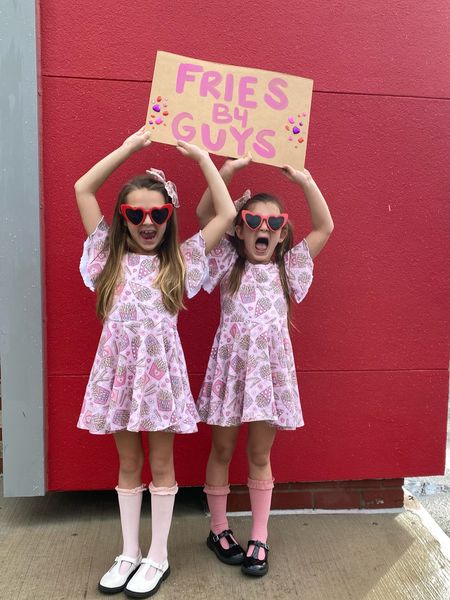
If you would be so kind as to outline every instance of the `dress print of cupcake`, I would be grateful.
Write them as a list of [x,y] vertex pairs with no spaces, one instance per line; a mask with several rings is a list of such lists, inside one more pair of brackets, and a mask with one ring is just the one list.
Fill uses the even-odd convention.
[[239,294],[241,301],[245,304],[247,304],[255,302],[256,298],[256,293],[255,286],[250,284],[243,284],[240,288]]
[[94,399],[94,403],[101,405],[105,405],[107,402],[109,398],[110,394],[110,390],[105,389],[98,385],[94,385],[94,394],[93,392]]
[[103,416],[98,414],[94,414],[92,417],[91,423],[96,431],[104,431],[106,428],[106,418]]

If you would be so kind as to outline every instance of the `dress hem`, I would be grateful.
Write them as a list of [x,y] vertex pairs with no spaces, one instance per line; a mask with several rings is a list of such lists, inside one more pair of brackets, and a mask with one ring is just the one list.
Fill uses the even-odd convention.
[[124,431],[128,431],[134,433],[147,432],[163,432],[179,434],[192,434],[198,432],[198,428],[194,429],[191,431],[175,431],[168,428],[156,429],[152,430],[144,429],[133,429],[123,428],[115,430],[108,430],[100,431],[92,430],[87,427],[77,425],[77,428],[81,430],[86,431],[93,435],[108,435]]
[[210,420],[205,420],[201,419],[200,422],[209,425],[224,427],[232,427],[239,426],[246,423],[259,422],[263,421],[267,423],[277,429],[294,431],[295,430],[304,427],[304,422],[302,422],[298,425],[294,426],[284,426],[271,420],[262,418],[260,419],[252,419],[244,420],[246,419],[241,420],[238,424],[224,424],[221,422],[214,422]]

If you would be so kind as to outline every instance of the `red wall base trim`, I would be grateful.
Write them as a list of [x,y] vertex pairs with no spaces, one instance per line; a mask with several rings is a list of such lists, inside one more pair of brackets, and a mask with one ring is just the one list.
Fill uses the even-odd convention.
[[[334,481],[275,484],[273,492],[271,509],[371,509],[402,508],[404,500],[404,493],[402,487],[405,479],[385,479],[350,481]],[[232,486],[227,505],[228,512],[251,510],[247,486]]]

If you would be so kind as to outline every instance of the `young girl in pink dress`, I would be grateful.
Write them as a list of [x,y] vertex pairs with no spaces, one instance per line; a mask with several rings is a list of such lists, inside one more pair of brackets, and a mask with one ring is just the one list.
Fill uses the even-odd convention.
[[[268,572],[267,528],[273,485],[270,455],[277,429],[295,429],[303,425],[292,347],[289,332],[289,311],[290,296],[300,303],[304,299],[312,282],[313,260],[325,245],[333,229],[333,222],[325,200],[308,171],[298,171],[286,164],[282,172],[302,189],[310,209],[312,230],[300,243],[294,246],[291,224],[280,200],[268,194],[246,195],[238,202],[233,235],[224,238],[209,256],[209,280],[202,285],[209,293],[220,283],[221,301],[221,320],[213,344],[206,374],[197,405],[201,420],[212,425],[212,445],[207,466],[205,490],[211,515],[210,533],[206,545],[226,564],[240,565],[246,575],[261,576]],[[228,473],[240,426],[244,421],[249,423],[247,449],[249,474],[248,483],[252,513],[251,539],[245,552],[237,542],[228,526],[226,507],[229,484]],[[252,158],[248,155],[238,160],[227,160],[220,171],[227,185],[236,171],[248,164]],[[197,212],[203,227],[215,214],[208,189],[200,201]]]
[[[131,155],[150,144],[150,135],[142,128],[80,178],[74,186],[83,224],[88,235],[80,267],[85,283],[97,293],[97,314],[103,322],[103,330],[90,376],[78,425],[94,434],[113,433],[120,462],[117,489],[123,539],[122,553],[115,558],[113,565],[100,580],[99,589],[108,594],[124,591],[128,596],[144,598],[154,594],[170,572],[167,556],[167,542],[177,487],[173,463],[173,443],[175,433],[191,433],[197,431],[198,416],[189,386],[185,361],[177,330],[177,314],[182,307],[184,291],[190,298],[198,292],[207,271],[207,255],[219,241],[235,216],[235,210],[226,186],[207,153],[193,145],[179,141],[178,150],[198,163],[211,189],[216,215],[201,231],[178,246],[176,209],[179,205],[175,184],[165,179],[164,172],[152,169],[125,184],[118,196],[111,224],[107,226],[95,197],[96,192],[111,174]],[[140,431],[149,432],[150,460],[153,481],[150,485],[152,511],[152,539],[147,558],[143,558],[139,546],[139,527],[142,496],[141,472],[144,460]]]

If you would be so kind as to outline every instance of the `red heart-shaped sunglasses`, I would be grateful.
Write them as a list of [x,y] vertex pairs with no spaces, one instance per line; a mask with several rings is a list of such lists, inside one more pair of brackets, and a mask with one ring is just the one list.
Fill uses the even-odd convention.
[[257,214],[247,210],[242,210],[242,217],[244,222],[251,230],[255,230],[260,229],[265,221],[268,227],[271,231],[275,232],[282,228],[287,223],[288,219],[288,213],[264,215]]
[[127,205],[129,204],[124,204],[120,205],[120,211],[123,217],[130,223],[134,225],[141,225],[145,220],[147,215],[149,216],[152,223],[158,226],[160,226],[167,222],[173,213],[173,205],[169,203],[161,206],[157,206],[146,209],[142,207]]

